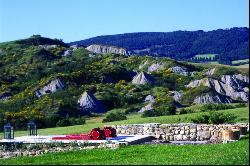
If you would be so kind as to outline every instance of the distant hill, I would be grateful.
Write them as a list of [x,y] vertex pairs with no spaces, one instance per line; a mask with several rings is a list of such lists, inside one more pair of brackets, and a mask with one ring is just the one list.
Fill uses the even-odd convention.
[[[163,32],[151,32],[129,33],[113,35],[101,36],[90,38],[85,40],[77,41],[69,43],[71,45],[75,45],[88,46],[94,44],[100,44],[121,47],[133,52],[135,54],[143,55],[162,56],[169,57],[178,60],[188,60],[197,61],[201,60],[208,61],[217,61],[223,64],[230,64],[232,60],[248,59],[248,54],[249,28],[245,27],[236,28],[226,29],[220,29],[206,32],[201,30],[195,31],[185,31]],[[192,59],[198,54],[215,54],[216,56],[212,59]]]

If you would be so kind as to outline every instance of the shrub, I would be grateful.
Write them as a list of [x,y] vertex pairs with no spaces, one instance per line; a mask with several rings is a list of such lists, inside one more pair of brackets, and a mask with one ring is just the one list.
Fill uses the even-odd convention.
[[103,120],[102,122],[104,123],[105,122],[110,122],[115,121],[126,120],[127,118],[125,114],[124,116],[124,114],[120,112],[115,112],[117,113],[111,113],[107,114],[107,115]]
[[193,110],[188,108],[184,109],[186,108],[181,108],[179,114],[184,114],[193,113],[195,111]]
[[233,107],[238,108],[243,107],[247,107],[247,103],[240,103],[238,104],[237,104]]
[[86,123],[86,121],[84,117],[75,118],[73,117],[71,118],[69,118],[70,125],[82,125]]
[[235,68],[230,67],[226,67],[222,66],[224,67],[219,67],[217,68],[212,76],[212,78],[213,78],[217,79],[223,75],[231,75],[239,73],[239,70]]
[[128,114],[136,112],[139,110],[141,106],[139,105],[135,106],[127,106],[129,107],[125,109],[125,114]]
[[59,120],[56,124],[57,128],[58,127],[70,126],[70,121],[67,119],[63,119]]
[[228,113],[227,114],[218,112],[211,111],[213,112],[209,112],[209,114],[205,114],[198,116],[195,118],[191,119],[193,123],[198,123],[211,124],[215,124],[232,123],[236,118],[236,116],[232,114]]
[[210,112],[210,116],[209,123],[214,124],[228,123],[232,123],[236,118],[236,116],[232,114],[225,114],[217,112]]
[[176,107],[171,105],[167,106],[161,106],[153,110],[147,110],[143,112],[142,117],[154,117],[159,116],[170,115],[174,115],[176,112]]
[[58,121],[56,124],[56,126],[61,127],[65,126],[80,125],[85,124],[86,122],[84,117],[70,117],[69,119],[69,116],[65,116],[67,117],[59,120]]
[[220,110],[229,109],[236,108],[232,105],[224,104],[213,103],[209,103],[211,104],[206,104],[201,107],[201,111],[204,112],[214,110]]

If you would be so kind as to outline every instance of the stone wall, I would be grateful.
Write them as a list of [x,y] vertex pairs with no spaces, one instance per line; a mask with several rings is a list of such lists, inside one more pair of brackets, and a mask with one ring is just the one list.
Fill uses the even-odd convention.
[[[249,123],[231,124],[221,124],[217,125],[213,124],[194,124],[190,123],[176,124],[166,124],[152,123],[148,123],[146,124],[138,124],[116,125],[111,125],[111,127],[115,128],[117,132],[117,134],[134,135],[150,135],[155,137],[158,139],[160,139],[168,141],[204,141],[221,142],[222,140],[222,131],[225,130],[232,130],[243,129],[240,127],[247,127],[247,132],[249,132]],[[240,130],[242,136],[243,135],[244,135],[243,131]]]

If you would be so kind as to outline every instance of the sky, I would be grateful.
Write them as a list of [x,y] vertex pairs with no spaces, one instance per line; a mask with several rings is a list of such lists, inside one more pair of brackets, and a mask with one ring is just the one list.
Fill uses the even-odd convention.
[[63,39],[64,42],[71,42],[102,35],[107,35],[136,32],[168,32],[180,30],[186,30],[191,31],[198,30],[202,30],[206,31],[236,27],[249,27],[249,0],[0,0],[0,42],[8,41],[26,38],[35,34],[39,34],[45,37]]

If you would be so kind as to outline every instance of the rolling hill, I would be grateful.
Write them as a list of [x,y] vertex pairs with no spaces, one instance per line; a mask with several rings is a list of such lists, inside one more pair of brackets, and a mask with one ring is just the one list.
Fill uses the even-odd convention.
[[[128,114],[133,113],[137,113],[141,110],[156,112],[159,115],[171,115],[176,114],[176,107],[183,107],[198,104],[248,102],[248,96],[249,74],[247,70],[220,65],[212,65],[194,64],[186,62],[178,61],[164,57],[140,56],[129,56],[113,53],[100,54],[90,52],[83,47],[70,46],[59,40],[46,38],[37,35],[29,38],[10,42],[0,43],[0,127],[7,121],[14,123],[16,129],[26,128],[26,123],[31,119],[36,120],[39,128],[58,126],[77,125],[85,120],[81,117],[97,116],[92,110],[98,112],[109,111],[115,109],[122,109]],[[154,102],[144,100],[149,96],[153,96],[155,98]],[[102,111],[96,108],[101,105]],[[86,91],[90,95],[83,95]]]
[[103,36],[99,36],[91,38],[84,40],[77,41],[69,43],[71,45],[76,45],[87,46],[97,44],[107,45],[121,47],[126,49],[134,54],[141,55],[161,56],[168,57],[178,60],[189,60],[199,54],[216,54],[215,58],[208,60],[211,61],[217,61],[222,64],[231,64],[231,61],[235,60],[248,59],[249,57],[248,45],[249,39],[249,28],[232,28],[230,29],[220,29],[206,32],[201,30],[195,31],[185,31],[163,32],[151,32],[129,33]]

